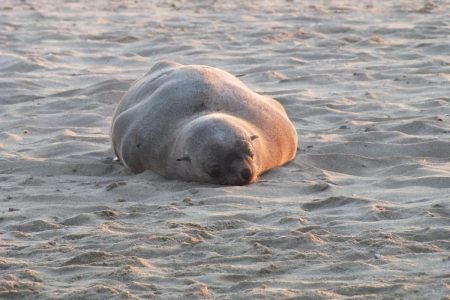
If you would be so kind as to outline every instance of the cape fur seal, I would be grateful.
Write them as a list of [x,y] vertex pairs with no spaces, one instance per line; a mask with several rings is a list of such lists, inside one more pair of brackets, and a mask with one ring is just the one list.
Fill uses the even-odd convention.
[[136,173],[151,170],[167,178],[231,185],[242,185],[254,182],[259,175],[272,168],[285,164],[295,157],[297,148],[297,133],[280,103],[269,97],[260,95],[252,91],[234,76],[220,69],[201,65],[184,65],[169,61],[162,61],[155,64],[147,74],[133,85],[120,101],[112,119],[111,136],[114,152],[123,164]]

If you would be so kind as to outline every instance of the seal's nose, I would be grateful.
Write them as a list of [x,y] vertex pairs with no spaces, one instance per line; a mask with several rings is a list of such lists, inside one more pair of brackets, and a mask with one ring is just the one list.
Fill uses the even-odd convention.
[[241,175],[242,179],[246,181],[247,183],[251,178],[252,174],[250,169],[249,168],[245,168],[241,171]]

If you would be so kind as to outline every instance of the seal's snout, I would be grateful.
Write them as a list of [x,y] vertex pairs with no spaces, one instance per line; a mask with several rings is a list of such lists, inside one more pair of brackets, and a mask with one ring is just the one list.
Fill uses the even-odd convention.
[[241,172],[241,177],[244,181],[249,182],[252,176],[252,173],[250,169],[248,168],[244,168]]
[[249,184],[253,182],[255,178],[253,171],[249,168],[247,167],[245,167],[239,171],[236,175],[235,183],[233,184],[240,185],[245,185]]

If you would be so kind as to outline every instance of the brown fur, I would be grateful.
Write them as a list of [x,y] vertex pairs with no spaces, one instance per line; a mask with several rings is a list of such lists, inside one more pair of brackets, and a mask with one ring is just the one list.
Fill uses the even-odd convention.
[[247,184],[255,181],[259,175],[270,169],[284,164],[295,157],[297,146],[297,134],[284,109],[275,99],[252,92],[239,79],[224,71],[211,67],[196,65],[183,65],[172,62],[164,61],[158,63],[141,79],[134,84],[121,100],[114,114],[111,129],[111,138],[114,151],[121,161],[134,172],[138,173],[147,169],[152,170],[167,178],[235,185]]

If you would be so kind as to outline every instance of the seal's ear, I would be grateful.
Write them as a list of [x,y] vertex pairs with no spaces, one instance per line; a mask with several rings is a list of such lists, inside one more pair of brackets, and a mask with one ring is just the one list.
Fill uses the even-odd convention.
[[252,135],[250,138],[252,141],[260,137],[256,135]]
[[180,158],[176,159],[176,161],[186,161],[190,162],[191,160],[189,156],[187,155],[185,156],[184,156]]

